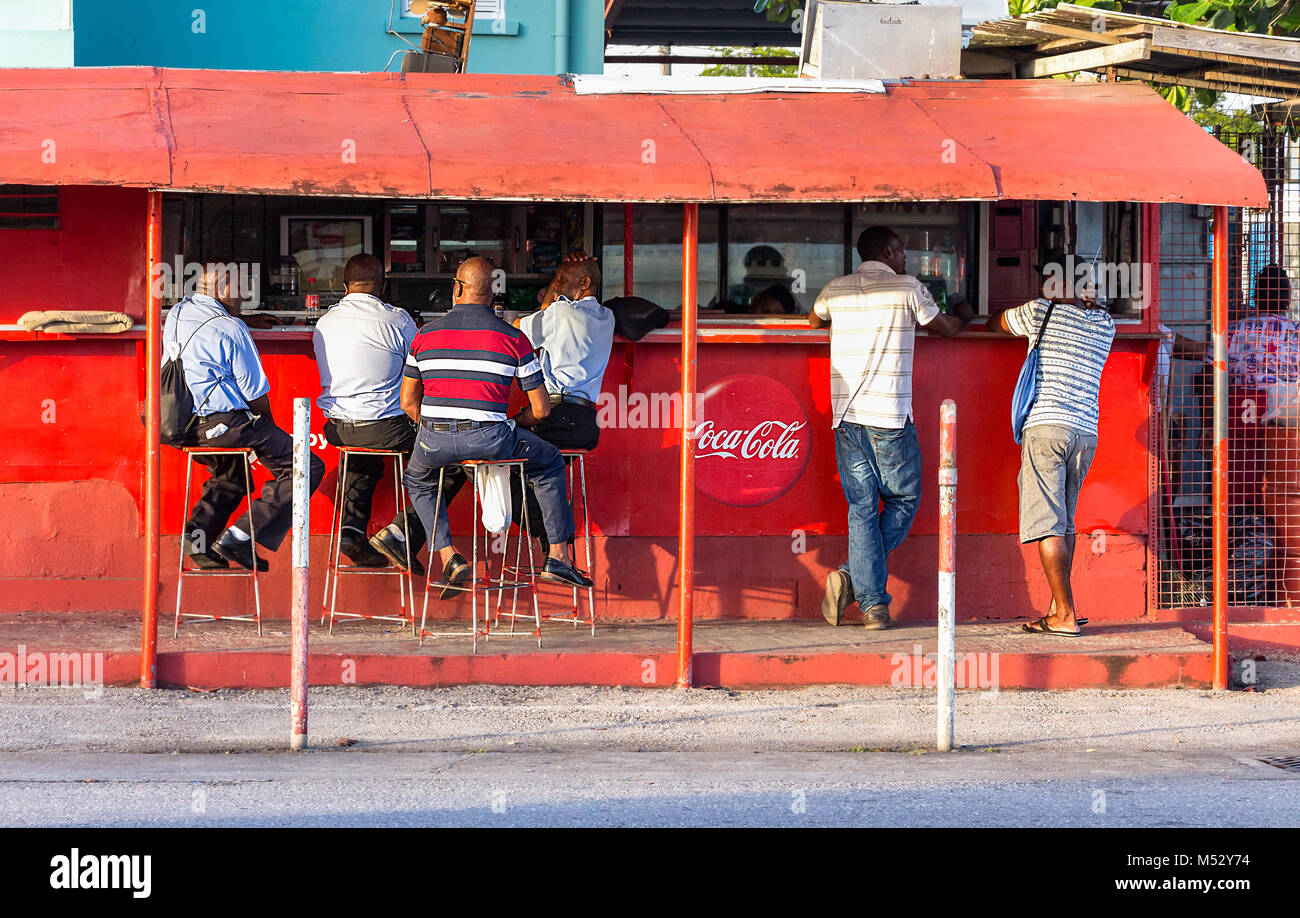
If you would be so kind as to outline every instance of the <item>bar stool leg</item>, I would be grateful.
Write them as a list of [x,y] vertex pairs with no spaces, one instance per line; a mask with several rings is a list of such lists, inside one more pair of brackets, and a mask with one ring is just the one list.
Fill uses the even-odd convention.
[[[418,646],[422,646],[424,639],[430,588],[433,572],[438,560],[435,549],[430,542],[429,553],[429,563],[426,569],[426,579],[423,604],[418,639]],[[435,504],[435,514],[431,531],[436,533],[436,525],[442,501],[445,472],[445,467],[440,469],[437,496]]]
[[402,527],[405,540],[406,572],[399,572],[399,587],[402,591],[402,618],[407,619],[407,596],[409,592],[409,620],[413,631],[415,626],[414,609],[415,600],[414,595],[410,530],[407,509],[407,505],[404,486],[404,457],[399,453],[394,457],[396,502],[397,512],[402,520]]
[[[578,458],[583,510],[583,534],[588,577],[592,579],[593,585],[586,588],[588,596],[589,614],[592,637],[595,633],[594,600],[594,570],[593,566],[589,511],[585,473],[585,455],[579,454]],[[576,608],[577,604],[575,595],[575,629],[577,624]]]
[[336,543],[341,536],[341,530],[343,487],[347,454],[342,452],[342,464],[337,475],[335,492],[331,515],[331,521],[324,586],[322,597],[322,613],[320,623],[324,625],[328,614],[331,618],[331,634],[333,625],[332,618],[332,606],[330,599],[331,583],[336,574],[333,563],[335,557]]
[[254,493],[251,486],[251,456],[246,453],[243,457],[243,463],[247,497],[249,508],[249,526],[250,550],[253,557],[253,565],[251,570],[255,608],[255,617],[258,635],[262,636],[262,626],[260,604],[260,595],[256,547],[257,549],[256,534],[251,505],[254,499]]
[[186,454],[187,471],[185,489],[182,508],[182,523],[180,528],[177,588],[174,629],[174,638],[178,637],[181,618],[182,588],[184,577],[184,569],[186,526],[188,522],[188,515],[193,464],[192,458]]
[[479,630],[477,622],[478,600],[477,578],[478,574],[478,547],[479,509],[477,486],[477,470],[472,484],[473,502],[473,512],[471,525],[472,547],[471,587],[472,609],[473,653],[476,654],[479,634]]
[[[527,502],[526,498],[523,502],[523,510],[524,528],[521,532],[521,538],[525,538],[528,544],[529,567],[528,588],[530,592],[534,609],[535,632],[539,649],[542,645],[542,637],[540,613],[540,609],[537,591],[536,570],[534,562],[532,537],[523,536],[528,527],[528,515]],[[526,484],[523,468],[519,468],[521,483]],[[515,587],[515,594],[516,598],[519,587]]]

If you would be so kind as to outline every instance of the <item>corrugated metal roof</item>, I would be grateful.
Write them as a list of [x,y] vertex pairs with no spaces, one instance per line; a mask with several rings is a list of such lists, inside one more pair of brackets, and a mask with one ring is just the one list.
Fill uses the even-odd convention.
[[889,85],[879,93],[688,95],[647,94],[578,96],[561,77],[409,74],[320,74],[115,68],[0,71],[0,182],[35,184],[116,184],[211,192],[505,200],[846,202],[879,200],[1048,199],[1173,201],[1258,206],[1267,202],[1263,181],[1255,170],[1140,83],[1079,84],[1063,81],[941,81]]

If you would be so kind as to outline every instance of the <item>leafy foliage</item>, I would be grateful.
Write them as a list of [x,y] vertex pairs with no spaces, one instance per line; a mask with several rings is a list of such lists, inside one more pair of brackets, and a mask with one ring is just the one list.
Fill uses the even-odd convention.
[[[797,78],[797,65],[764,64],[750,65],[738,64],[714,64],[701,71],[701,76],[742,76],[781,78]],[[789,48],[767,47],[743,48],[728,47],[710,49],[722,57],[789,57],[792,52]]]

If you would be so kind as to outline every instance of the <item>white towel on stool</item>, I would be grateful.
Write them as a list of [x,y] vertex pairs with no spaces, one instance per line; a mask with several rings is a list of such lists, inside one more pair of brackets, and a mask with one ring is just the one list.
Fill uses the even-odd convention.
[[475,476],[475,484],[480,502],[482,523],[488,532],[496,534],[506,531],[511,524],[511,505],[509,485],[510,468],[506,466],[478,466]]

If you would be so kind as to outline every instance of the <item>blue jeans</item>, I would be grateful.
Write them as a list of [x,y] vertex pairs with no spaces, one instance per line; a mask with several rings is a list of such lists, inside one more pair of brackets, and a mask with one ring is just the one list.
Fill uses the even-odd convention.
[[889,605],[887,555],[905,539],[915,517],[922,491],[921,453],[914,423],[909,419],[901,429],[878,428],[844,422],[835,430],[836,457],[842,488],[848,503],[849,557],[842,569],[848,571],[856,600],[863,612],[878,604]]
[[551,545],[561,545],[573,538],[574,526],[564,478],[565,465],[558,449],[527,431],[517,429],[514,425],[502,422],[462,432],[435,431],[421,425],[404,478],[413,505],[428,536],[431,550],[436,552],[452,544],[445,497],[440,506],[438,499],[439,469],[464,460],[527,459],[523,471],[540,504],[547,537]]

